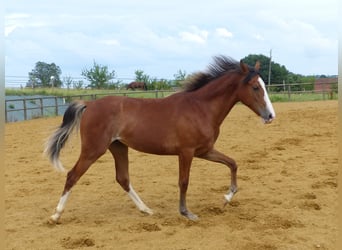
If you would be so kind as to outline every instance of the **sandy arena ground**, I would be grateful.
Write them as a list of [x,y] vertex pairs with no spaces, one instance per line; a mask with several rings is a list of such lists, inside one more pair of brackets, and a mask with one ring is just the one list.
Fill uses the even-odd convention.
[[[239,165],[238,176],[239,191],[230,205],[223,207],[223,194],[227,191],[230,181],[230,170],[223,165],[197,159],[193,161],[188,194],[188,208],[201,217],[197,223],[189,221],[178,214],[178,161],[176,156],[159,156],[130,151],[130,171],[132,184],[142,199],[155,213],[151,216],[140,213],[126,194],[115,181],[113,161],[109,152],[96,162],[75,186],[59,225],[50,225],[46,222],[56,206],[63,188],[66,174],[56,172],[42,154],[44,141],[61,121],[61,117],[5,124],[5,165],[5,204],[6,208],[5,221],[7,249],[139,249],[143,250],[160,249],[180,250],[195,249],[273,250],[278,249],[334,249],[337,232],[337,178],[338,170],[337,125],[337,101],[319,101],[321,102],[274,103],[277,119],[271,125],[263,125],[258,117],[244,106],[238,104],[224,121],[216,148],[235,159]],[[68,170],[73,166],[79,154],[79,138],[75,134],[62,152],[62,161]]]

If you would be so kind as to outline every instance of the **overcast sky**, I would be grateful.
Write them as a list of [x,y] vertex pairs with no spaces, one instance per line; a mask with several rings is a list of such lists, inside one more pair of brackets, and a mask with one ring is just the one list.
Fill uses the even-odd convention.
[[80,77],[82,69],[91,67],[94,61],[115,71],[119,78],[134,78],[134,71],[138,69],[153,77],[172,79],[174,74],[180,69],[190,73],[204,69],[212,60],[212,56],[220,54],[233,57],[238,60],[250,54],[262,54],[268,56],[272,48],[272,59],[292,72],[305,75],[320,74],[332,75],[338,73],[338,49],[337,22],[338,4],[337,0],[312,1],[314,0],[288,0],[284,1],[260,0],[233,1],[229,0],[209,1],[176,0],[170,1],[99,0],[95,1],[67,0],[52,1],[40,0],[7,0],[5,12],[6,76],[27,76],[37,61],[57,64],[62,69],[62,76]]

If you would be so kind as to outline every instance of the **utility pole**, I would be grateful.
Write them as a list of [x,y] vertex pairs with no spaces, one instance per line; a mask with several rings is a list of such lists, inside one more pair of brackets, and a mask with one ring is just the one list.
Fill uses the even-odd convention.
[[271,69],[272,55],[272,48],[270,51],[269,69],[268,76],[268,92],[269,90],[269,89],[271,81]]

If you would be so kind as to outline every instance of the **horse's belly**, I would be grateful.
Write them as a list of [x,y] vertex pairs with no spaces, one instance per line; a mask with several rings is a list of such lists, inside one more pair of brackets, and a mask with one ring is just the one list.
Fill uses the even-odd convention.
[[140,138],[135,137],[128,140],[123,140],[121,141],[129,147],[141,152],[150,153],[148,154],[167,155],[177,155],[179,152],[179,146],[177,142],[173,141],[166,140],[154,138],[146,139]]

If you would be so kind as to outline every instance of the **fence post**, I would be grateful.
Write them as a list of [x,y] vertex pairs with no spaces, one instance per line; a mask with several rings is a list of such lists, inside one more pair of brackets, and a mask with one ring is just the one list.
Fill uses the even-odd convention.
[[291,98],[291,86],[289,83],[288,88],[288,99],[290,102]]
[[58,100],[56,96],[54,97],[55,101],[55,115],[58,116]]
[[27,120],[27,109],[26,104],[26,100],[24,97],[23,102],[24,116],[24,120]]
[[44,115],[43,104],[43,98],[38,99],[40,100],[40,105],[41,117],[45,116]]

